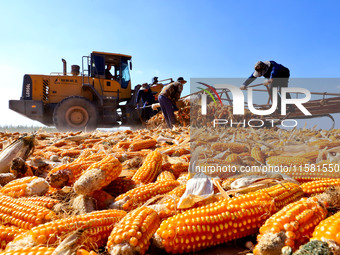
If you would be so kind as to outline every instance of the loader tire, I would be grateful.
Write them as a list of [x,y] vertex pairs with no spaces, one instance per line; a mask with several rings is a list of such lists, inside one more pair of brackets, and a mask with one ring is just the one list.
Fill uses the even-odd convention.
[[91,101],[86,98],[77,96],[72,96],[62,100],[55,108],[53,114],[53,121],[56,128],[60,131],[92,131],[97,128],[98,114],[97,109]]

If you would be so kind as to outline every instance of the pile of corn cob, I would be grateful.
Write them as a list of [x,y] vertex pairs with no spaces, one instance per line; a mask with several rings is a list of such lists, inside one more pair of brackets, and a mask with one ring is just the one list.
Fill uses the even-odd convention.
[[[340,202],[337,190],[327,191],[330,187],[339,187],[340,183],[335,172],[305,172],[310,166],[339,164],[338,148],[340,144],[340,130],[324,131],[302,129],[290,131],[275,129],[230,128],[212,131],[208,128],[203,130],[181,127],[174,130],[160,129],[109,132],[75,133],[39,133],[34,136],[35,148],[29,151],[20,168],[15,164],[10,164],[1,177],[3,186],[0,190],[0,226],[1,254],[132,254],[159,253],[161,249],[168,253],[190,253],[202,250],[211,251],[212,247],[224,244],[227,251],[231,241],[242,238],[258,239],[253,254],[280,254],[289,247],[292,253],[311,239],[323,241],[334,251],[340,243],[337,233],[340,216],[338,212]],[[177,206],[186,189],[188,180],[194,173],[188,174],[189,162],[195,154],[196,166],[220,164],[228,166],[235,166],[236,172],[220,174],[208,171],[204,173],[213,179],[216,186],[211,197],[200,199],[184,209]],[[258,166],[260,170],[269,165],[287,166],[289,170],[279,177],[268,176],[265,171],[243,174],[241,166]],[[19,138],[20,134],[2,134],[3,147],[1,153],[7,150],[6,161],[16,159],[5,146]],[[250,175],[261,176],[245,188],[240,188],[240,181]],[[33,144],[21,143],[23,151]],[[10,173],[13,179],[6,179]],[[298,171],[291,166],[299,166]],[[291,182],[289,178],[294,178],[296,182]]]

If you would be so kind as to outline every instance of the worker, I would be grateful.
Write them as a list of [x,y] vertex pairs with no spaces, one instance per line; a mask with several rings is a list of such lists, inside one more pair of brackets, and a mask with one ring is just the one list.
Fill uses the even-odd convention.
[[152,104],[156,103],[156,101],[152,92],[149,85],[146,83],[144,83],[138,91],[137,94],[136,103],[137,105],[137,109],[140,110],[140,100],[142,104],[142,117],[144,121],[145,121],[151,118],[155,113],[153,109],[151,107]]
[[108,64],[106,69],[105,70],[105,78],[107,79],[111,79],[115,77],[111,74],[110,69],[111,71],[111,64]]
[[158,97],[159,103],[165,119],[167,125],[171,130],[176,121],[176,117],[175,119],[174,111],[177,109],[176,104],[180,97],[183,89],[183,84],[187,83],[186,82],[183,78],[184,77],[179,77],[176,82],[173,82],[163,87]]
[[151,85],[158,84],[158,77],[153,77],[152,80]]
[[[243,84],[239,89],[245,90],[249,84],[253,82],[257,78],[262,76],[268,79],[262,84],[269,86],[270,96],[272,95],[272,91],[273,87],[277,87],[279,92],[278,97],[278,107],[279,113],[281,108],[281,100],[280,91],[282,87],[288,87],[289,78],[290,76],[290,72],[288,68],[284,66],[273,61],[258,61],[255,65],[255,70],[247,80]],[[286,98],[291,99],[290,93],[287,93]],[[294,107],[290,106],[288,111],[292,112]]]

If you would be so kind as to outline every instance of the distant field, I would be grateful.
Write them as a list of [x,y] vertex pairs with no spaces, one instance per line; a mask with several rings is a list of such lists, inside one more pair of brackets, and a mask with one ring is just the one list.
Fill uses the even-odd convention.
[[[0,126],[0,132],[4,132],[15,133],[13,132],[26,133],[24,132],[30,133],[38,131],[41,132],[59,132],[55,127],[51,127],[31,126],[19,126],[3,125],[5,126]],[[142,128],[143,127],[137,126],[131,127],[123,126],[122,127],[108,128],[99,128],[96,130],[104,131],[113,132],[121,130],[131,129],[134,130]]]
[[57,132],[59,131],[55,128],[53,127],[49,127],[31,126],[0,126],[0,132],[11,132],[9,133],[17,132],[24,133],[22,132],[27,132],[29,133],[39,131],[37,130],[44,132]]

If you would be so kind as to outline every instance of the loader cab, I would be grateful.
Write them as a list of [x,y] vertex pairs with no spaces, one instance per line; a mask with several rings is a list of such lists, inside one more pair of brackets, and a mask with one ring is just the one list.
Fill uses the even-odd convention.
[[[127,55],[111,53],[101,52],[95,52],[95,51],[91,53],[90,60],[91,58],[90,65],[90,77],[108,80],[115,81],[119,83],[122,89],[126,89],[130,86],[130,82],[131,56]],[[107,67],[111,67],[110,74],[111,72],[112,77],[108,77],[106,74]],[[106,82],[110,87],[112,82]]]

